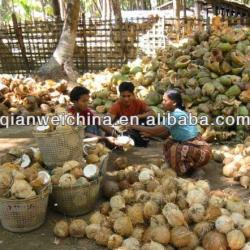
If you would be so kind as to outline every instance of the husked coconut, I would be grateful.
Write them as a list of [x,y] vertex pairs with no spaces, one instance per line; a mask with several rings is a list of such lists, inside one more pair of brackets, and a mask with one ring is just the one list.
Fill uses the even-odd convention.
[[8,172],[2,171],[0,173],[0,188],[3,189],[8,188],[10,186],[11,182],[12,181],[11,176]]
[[112,234],[109,238],[108,243],[108,248],[111,249],[115,249],[121,246],[123,241],[123,239],[120,235],[116,234]]
[[204,249],[209,250],[213,250],[217,249],[222,250],[227,250],[228,248],[227,240],[224,234],[220,233],[216,231],[210,231],[205,235],[203,239],[202,244],[204,248]]
[[128,216],[124,216],[115,220],[114,225],[114,231],[118,234],[125,237],[129,237],[133,232],[133,226],[131,221],[129,217]]
[[73,175],[69,174],[65,174],[61,176],[59,180],[59,186],[62,187],[70,187],[74,185],[76,181],[76,179]]
[[152,201],[149,201],[145,203],[143,213],[144,211],[144,217],[147,219],[149,219],[154,215],[158,214],[160,212],[160,208],[159,208],[158,204]]
[[83,238],[85,235],[85,229],[87,225],[87,224],[84,220],[80,219],[76,219],[72,221],[69,226],[69,232],[70,236],[78,238]]
[[56,236],[60,238],[65,238],[69,236],[69,226],[67,222],[63,220],[62,220],[58,222],[57,222],[55,226],[53,231],[55,235]]
[[23,154],[21,158],[21,168],[28,168],[26,167],[30,166],[31,162],[31,160],[29,156],[30,155],[24,154]]
[[242,249],[244,247],[246,240],[244,234],[239,230],[233,230],[228,233],[227,234],[227,241],[230,248],[231,249]]
[[132,237],[129,237],[129,238],[123,241],[122,246],[128,248],[126,249],[135,250],[140,250],[140,244],[138,240]]
[[78,161],[72,160],[70,161],[68,161],[64,163],[62,168],[64,173],[68,172],[75,168],[80,167],[80,163]]
[[112,234],[112,230],[109,229],[104,227],[101,227],[101,229],[97,231],[95,236],[95,240],[97,244],[103,246],[107,246],[108,244],[109,239]]
[[128,207],[127,212],[128,217],[130,218],[133,225],[142,224],[144,223],[143,212],[143,208],[142,204],[135,204],[132,206]]
[[89,224],[91,225],[86,226],[85,230],[87,238],[90,239],[95,239],[95,236],[97,232],[101,229],[101,226],[98,224]]
[[223,216],[218,217],[215,223],[215,226],[218,231],[222,233],[227,233],[233,229],[234,229],[234,223],[231,217],[225,215],[221,215]]
[[85,166],[83,170],[83,174],[86,178],[91,179],[96,177],[98,173],[98,167],[96,165],[92,164],[89,164]]
[[36,194],[32,189],[32,188],[28,182],[24,180],[14,180],[14,182],[10,190],[12,195],[16,197],[16,198],[23,199],[32,198],[36,196]]
[[110,200],[110,205],[112,209],[116,209],[120,210],[124,208],[125,208],[125,202],[124,198],[120,195],[115,195],[117,196],[113,196]]

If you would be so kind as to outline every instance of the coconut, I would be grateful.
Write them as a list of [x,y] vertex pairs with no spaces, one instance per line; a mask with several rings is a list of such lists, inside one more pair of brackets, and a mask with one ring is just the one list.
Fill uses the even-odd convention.
[[15,197],[21,199],[25,199],[32,198],[36,196],[36,194],[32,189],[32,188],[28,182],[24,180],[21,180],[15,179],[13,184],[10,190],[11,194]]
[[240,179],[240,183],[244,188],[248,188],[250,185],[250,177],[248,176],[241,176]]
[[192,232],[189,231],[186,227],[182,226],[176,226],[178,227],[174,227],[171,231],[171,244],[175,246],[177,248],[187,247],[190,243]]
[[53,230],[53,231],[55,235],[56,236],[60,238],[65,238],[69,236],[69,226],[67,222],[63,220],[62,220],[58,222],[57,222]]
[[95,178],[98,174],[98,167],[95,165],[93,164],[89,164],[85,166],[83,170],[83,174],[86,178],[91,179]]
[[106,197],[109,198],[115,195],[120,190],[119,187],[118,183],[113,181],[109,181],[105,180],[102,187],[103,192]]
[[151,180],[152,180],[154,176],[154,172],[152,170],[146,169],[148,170],[142,170],[144,171],[140,172],[139,176],[139,180],[140,182],[145,184]]
[[5,189],[9,187],[11,183],[12,180],[11,177],[10,173],[9,173],[2,171],[0,173],[0,189]]
[[71,237],[82,238],[85,236],[85,229],[87,225],[87,224],[84,220],[80,219],[76,219],[72,221],[69,226],[69,233]]
[[130,250],[140,250],[140,244],[138,240],[132,237],[127,238],[129,239],[124,240],[122,246],[125,247]]
[[170,225],[174,227],[177,226],[187,225],[186,221],[185,220],[184,215],[180,209],[179,211],[179,208],[173,204],[175,206],[171,206],[170,207],[171,203],[167,203],[167,205],[162,209],[162,213],[165,217]]
[[226,207],[229,211],[234,212],[236,212],[244,215],[244,205],[243,201],[242,201],[236,197],[235,199],[234,197],[229,199],[228,199],[226,203]]
[[80,163],[78,161],[72,160],[70,161],[68,161],[64,163],[62,168],[64,173],[71,171],[72,169],[80,167]]
[[122,191],[122,196],[124,199],[126,204],[129,204],[134,203],[135,199],[135,192],[131,189],[126,189]]
[[117,196],[113,196],[110,200],[110,205],[112,209],[115,209],[120,210],[124,208],[125,208],[125,202],[124,198],[120,195],[115,195]]
[[222,215],[221,209],[219,207],[209,206],[206,211],[205,220],[211,221],[215,221],[218,217]]
[[220,233],[215,231],[211,231],[206,234],[203,239],[202,244],[204,248],[204,249],[208,250],[212,250],[216,249],[221,250],[227,250],[227,246],[228,246],[226,238],[223,234]]
[[206,234],[212,230],[214,226],[213,225],[213,224],[209,222],[203,221],[204,222],[200,222],[195,225],[193,230],[198,236],[198,237],[202,239],[204,236]]
[[189,215],[192,220],[197,223],[197,222],[201,222],[203,220],[205,213],[205,209],[203,205],[199,204],[193,204],[189,209]]
[[110,229],[103,227],[101,227],[100,230],[97,231],[95,236],[95,240],[97,244],[103,246],[107,246],[108,244],[109,239],[112,234],[112,231]]
[[162,244],[152,241],[150,242],[152,243],[148,243],[142,246],[141,250],[165,250],[165,248]]
[[73,175],[69,174],[65,174],[61,176],[59,180],[59,186],[65,188],[70,187],[74,185],[76,181],[76,179]]
[[240,229],[241,229],[241,230],[244,234],[246,238],[250,238],[250,220],[245,220],[243,224]]
[[114,231],[120,235],[125,237],[129,237],[132,234],[133,230],[133,226],[131,221],[129,217],[128,216],[125,216],[121,217],[115,220],[114,225]]
[[108,248],[111,249],[115,249],[121,246],[123,241],[123,239],[120,235],[116,234],[113,234],[109,237],[108,242]]
[[144,232],[144,228],[142,227],[138,227],[134,228],[132,235],[132,237],[136,238],[139,242],[142,242]]
[[233,229],[234,229],[234,223],[231,217],[224,215],[220,216],[215,222],[215,226],[218,231],[222,233],[227,233]]
[[244,234],[239,230],[233,230],[231,231],[227,234],[227,238],[228,244],[231,249],[242,249],[244,247],[246,239],[245,238]]
[[104,220],[105,222],[105,216],[98,211],[93,214],[91,216],[89,220],[90,224],[101,224]]
[[157,226],[153,228],[152,227],[151,236],[151,240],[155,241],[156,242],[160,243],[164,245],[169,243],[170,239],[170,233],[169,229],[165,226]]
[[101,214],[106,215],[106,217],[109,213],[111,209],[110,204],[109,202],[105,202],[101,204],[99,208]]
[[144,211],[144,217],[147,219],[149,219],[154,215],[158,214],[160,210],[158,205],[156,205],[158,204],[152,201],[147,201],[144,206],[143,213]]
[[150,199],[150,194],[147,192],[143,190],[140,190],[136,191],[136,201],[139,202],[145,203],[146,202]]
[[225,204],[225,202],[223,198],[215,195],[212,195],[209,200],[209,205],[213,206],[214,207],[222,208]]
[[30,155],[24,154],[23,154],[21,158],[21,168],[28,168],[26,167],[30,166],[31,162],[31,160],[29,156]]
[[240,228],[244,225],[245,221],[245,219],[243,215],[238,213],[235,213],[235,212],[231,214],[231,217],[234,223],[234,225],[238,227],[239,228]]
[[86,160],[88,164],[95,164],[99,162],[100,160],[100,158],[96,155],[94,154],[90,154],[86,156]]
[[95,235],[96,235],[99,230],[100,232],[101,226],[98,224],[91,224],[87,226],[86,226],[85,230],[87,238],[90,239],[95,239]]
[[205,206],[206,205],[208,201],[208,197],[206,193],[205,193],[203,189],[192,189],[194,190],[190,190],[187,195],[186,200],[188,202],[189,206],[195,203],[199,203]]
[[119,157],[115,159],[114,163],[114,167],[119,170],[124,169],[128,166],[128,161],[127,157]]
[[143,212],[143,206],[140,204],[134,204],[133,206],[129,207],[128,206],[127,213],[127,214],[131,221],[133,225],[142,224],[144,223]]
[[166,226],[167,224],[167,222],[165,218],[162,214],[157,214],[159,215],[155,215],[150,218],[150,227],[152,228],[160,226]]

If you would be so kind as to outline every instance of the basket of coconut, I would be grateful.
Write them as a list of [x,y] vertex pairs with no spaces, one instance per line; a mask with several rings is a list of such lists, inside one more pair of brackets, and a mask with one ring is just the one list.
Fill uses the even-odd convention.
[[69,126],[53,126],[50,125],[46,126],[37,126],[33,133],[33,134],[36,139],[38,145],[41,152],[43,162],[50,170],[57,166],[62,164],[67,161],[74,160],[81,162],[83,162],[82,146],[83,130],[81,127]]
[[0,215],[2,226],[7,230],[13,232],[28,232],[38,228],[44,223],[46,215],[48,203],[48,199],[51,185],[50,176],[47,172],[42,169],[38,162],[30,166],[25,166],[12,162],[7,162],[0,166],[0,186],[6,192],[2,192],[0,199]]
[[76,216],[80,215],[85,214],[92,210],[96,203],[98,197],[104,169],[106,169],[107,160],[108,156],[106,156],[98,163],[94,163],[82,164],[76,161],[72,160],[64,163],[62,167],[58,167],[52,170],[52,175],[53,191],[50,197],[50,203],[53,208],[57,211],[65,215],[70,216]]

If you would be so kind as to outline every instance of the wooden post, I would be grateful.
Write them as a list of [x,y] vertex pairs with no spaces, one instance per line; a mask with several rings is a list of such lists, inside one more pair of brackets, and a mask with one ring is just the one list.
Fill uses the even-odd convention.
[[16,37],[18,41],[18,43],[20,47],[22,56],[28,70],[31,70],[30,67],[28,59],[26,55],[26,51],[23,40],[22,31],[21,27],[18,27],[17,19],[15,13],[12,13],[12,17],[13,25]]
[[89,69],[88,64],[88,49],[87,45],[86,32],[86,25],[85,12],[82,13],[83,29],[83,34],[84,38],[83,36],[84,44],[84,62],[86,69],[86,71],[87,73]]

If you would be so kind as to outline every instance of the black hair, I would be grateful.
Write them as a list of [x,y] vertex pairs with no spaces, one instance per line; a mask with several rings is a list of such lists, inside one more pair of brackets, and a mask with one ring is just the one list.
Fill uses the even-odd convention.
[[129,81],[125,82],[122,82],[119,86],[119,91],[120,93],[126,91],[133,93],[135,88],[132,82],[128,82]]
[[70,93],[70,101],[78,101],[81,97],[83,95],[89,95],[90,93],[90,92],[87,88],[80,86],[76,86],[78,87],[74,87]]
[[179,91],[174,89],[170,89],[172,90],[169,90],[165,93],[168,97],[169,98],[176,103],[176,107],[182,110],[185,110],[185,105],[184,107],[182,97]]

